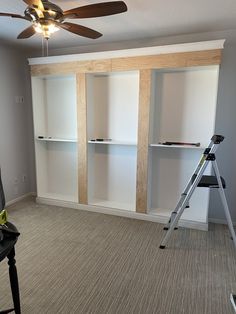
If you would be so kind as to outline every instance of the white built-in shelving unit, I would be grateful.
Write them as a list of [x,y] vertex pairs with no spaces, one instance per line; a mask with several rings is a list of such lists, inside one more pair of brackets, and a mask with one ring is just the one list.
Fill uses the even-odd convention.
[[[37,200],[46,203],[85,209],[161,222],[166,222],[178,199],[193,172],[200,157],[214,133],[219,69],[224,40],[213,41],[95,53],[30,59],[32,79],[32,90],[34,121],[37,181]],[[191,199],[190,208],[185,211],[180,224],[207,230],[209,190],[198,188]],[[167,142],[200,143],[200,146],[180,145],[163,145]]]
[[74,75],[69,76],[54,76],[32,77],[32,86],[35,141],[36,162],[37,180],[37,193],[39,197],[74,202],[78,202],[78,189],[77,144],[77,121],[76,98],[76,80]]
[[[97,74],[87,74],[88,137],[89,141],[88,154],[88,204],[103,206],[110,208],[118,208],[124,210],[135,211],[136,193],[137,144],[138,114],[139,90],[139,71],[122,72]],[[93,141],[98,138],[109,139],[104,141]]]

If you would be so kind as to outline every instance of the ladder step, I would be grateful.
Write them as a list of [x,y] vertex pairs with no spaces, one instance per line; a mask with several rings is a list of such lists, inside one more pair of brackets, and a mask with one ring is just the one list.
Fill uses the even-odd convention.
[[[220,187],[218,185],[217,178],[214,176],[207,175],[203,175],[199,183],[198,182],[198,187],[216,188]],[[224,189],[226,188],[226,184],[224,179],[222,176],[221,179],[222,185]]]

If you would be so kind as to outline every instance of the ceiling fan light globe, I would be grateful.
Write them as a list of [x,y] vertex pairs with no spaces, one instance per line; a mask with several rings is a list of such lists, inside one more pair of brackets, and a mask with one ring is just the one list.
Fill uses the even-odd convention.
[[33,23],[35,24],[33,25],[36,32],[38,33],[42,33],[43,32],[42,27],[42,25],[41,24],[36,22],[37,23]]
[[44,38],[45,38],[49,39],[51,35],[52,34],[59,30],[59,28],[51,21],[46,23],[35,22],[34,25],[33,25],[36,32],[42,34]]
[[59,31],[59,28],[53,23],[52,23],[48,25],[48,30],[50,33],[51,34],[55,33],[55,32]]

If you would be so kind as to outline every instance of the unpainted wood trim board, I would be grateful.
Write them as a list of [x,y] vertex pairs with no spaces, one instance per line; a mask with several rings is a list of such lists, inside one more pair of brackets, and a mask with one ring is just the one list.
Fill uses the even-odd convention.
[[221,59],[222,49],[211,50],[188,52],[174,53],[154,55],[147,56],[129,57],[117,58],[98,60],[79,61],[49,64],[35,65],[31,65],[31,76],[56,75],[66,74],[87,73],[97,73],[102,72],[123,71],[149,69],[155,69],[174,68],[198,66],[215,65],[220,65]]
[[87,159],[87,108],[86,85],[86,73],[79,73],[76,78],[77,80],[77,99],[78,133],[78,185],[79,203],[84,204],[88,204],[88,192]]
[[136,212],[141,213],[147,213],[147,200],[148,168],[148,150],[149,144],[149,118],[150,110],[151,92],[152,72],[151,68],[147,70],[140,70],[139,95],[138,133],[137,159],[137,172],[136,195]]
[[81,73],[89,73],[93,72],[97,73],[102,72],[109,72],[112,70],[111,65],[111,61],[110,59],[107,59],[103,60],[94,60],[80,61],[68,62],[51,64],[39,65],[32,65],[31,68],[31,76],[52,75],[70,74]]

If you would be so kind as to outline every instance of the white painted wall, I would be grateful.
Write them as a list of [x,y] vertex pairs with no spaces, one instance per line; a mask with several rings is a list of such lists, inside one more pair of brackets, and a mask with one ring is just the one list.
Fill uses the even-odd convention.
[[[12,47],[0,46],[0,163],[2,170],[2,178],[6,196],[6,201],[10,201],[27,193],[35,190],[34,183],[34,153],[32,149],[32,121],[30,96],[29,75],[27,67],[27,63],[24,52],[18,51]],[[24,96],[24,103],[16,103],[15,96]],[[24,182],[23,175],[27,175]]]

